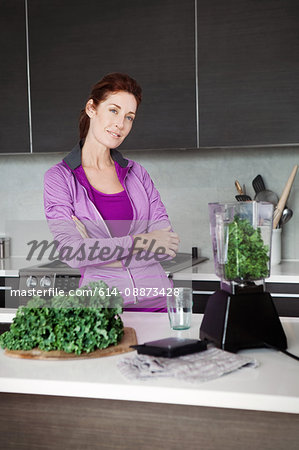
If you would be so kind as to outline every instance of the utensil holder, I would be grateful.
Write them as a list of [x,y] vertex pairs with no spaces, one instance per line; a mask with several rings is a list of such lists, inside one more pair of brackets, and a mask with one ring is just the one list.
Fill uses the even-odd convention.
[[277,265],[280,264],[281,260],[281,243],[282,229],[280,228],[276,228],[272,230],[272,237],[271,256],[271,266]]

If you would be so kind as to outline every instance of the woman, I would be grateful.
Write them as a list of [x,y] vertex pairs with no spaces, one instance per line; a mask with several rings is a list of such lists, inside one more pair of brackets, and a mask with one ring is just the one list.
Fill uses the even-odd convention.
[[111,287],[117,287],[124,299],[124,304],[128,307],[158,311],[165,311],[167,290],[171,289],[171,284],[158,260],[174,257],[178,249],[179,239],[177,234],[172,231],[168,216],[159,194],[146,170],[138,163],[124,158],[116,149],[130,132],[141,100],[141,89],[134,79],[125,74],[113,73],[107,75],[94,86],[85,107],[80,116],[80,141],[62,161],[51,168],[45,173],[44,194],[45,214],[58,247],[60,259],[65,261],[72,267],[80,269],[81,275],[80,286],[85,285],[92,281],[103,280]]

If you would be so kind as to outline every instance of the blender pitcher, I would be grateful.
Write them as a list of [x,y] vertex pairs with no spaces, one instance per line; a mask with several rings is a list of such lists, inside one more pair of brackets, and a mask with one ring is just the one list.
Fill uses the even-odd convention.
[[214,258],[215,272],[221,279],[231,283],[245,284],[251,281],[263,280],[270,276],[271,239],[272,235],[273,207],[271,203],[252,201],[254,202],[222,203],[209,203],[210,229]]
[[258,347],[271,346],[281,349],[287,349],[287,340],[270,293],[265,291],[264,279],[270,276],[271,239],[272,235],[273,205],[269,202],[251,202],[223,203],[209,203],[210,228],[216,275],[221,278],[221,288],[215,292],[209,297],[200,329],[200,339],[208,341],[225,350],[235,352],[241,349]]

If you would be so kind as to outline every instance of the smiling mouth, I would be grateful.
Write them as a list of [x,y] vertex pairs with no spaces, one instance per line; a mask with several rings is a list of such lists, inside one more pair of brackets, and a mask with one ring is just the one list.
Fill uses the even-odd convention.
[[122,136],[120,134],[107,130],[108,133],[114,138],[119,138]]

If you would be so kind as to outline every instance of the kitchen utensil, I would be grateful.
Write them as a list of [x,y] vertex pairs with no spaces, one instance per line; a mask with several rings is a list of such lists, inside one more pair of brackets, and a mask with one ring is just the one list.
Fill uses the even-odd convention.
[[288,198],[298,169],[298,165],[295,165],[293,168],[282,194],[276,207],[274,212],[273,229],[277,228],[280,219]]
[[74,353],[67,353],[63,351],[58,350],[48,351],[43,351],[37,348],[30,350],[5,350],[4,354],[11,357],[27,359],[50,360],[82,359],[91,358],[97,358],[101,357],[114,355],[122,353],[130,352],[134,350],[131,346],[137,344],[136,332],[133,328],[125,327],[124,330],[124,334],[119,344],[115,346],[113,345],[108,347],[104,349],[99,349],[89,353],[82,353],[78,355]]
[[290,208],[286,207],[285,207],[282,213],[281,217],[279,221],[279,228],[280,228],[284,225],[291,219],[293,215],[293,212]]
[[221,287],[209,297],[200,329],[200,339],[212,342],[215,346],[231,352],[235,352],[243,348],[251,348],[271,346],[280,349],[287,349],[287,340],[277,312],[270,294],[264,291],[264,283],[254,283],[269,277],[270,270],[271,241],[273,217],[273,204],[252,201],[234,204],[215,203],[209,205],[210,225],[216,274],[221,278]]
[[251,197],[247,195],[243,194],[244,195],[236,195],[235,197],[238,202],[248,201],[252,201]]
[[278,195],[274,192],[270,190],[266,190],[258,192],[255,196],[253,200],[265,202],[269,202],[276,206],[279,200],[279,199]]
[[[270,254],[273,212],[273,205],[269,203],[257,202],[242,202],[238,203],[209,203],[210,225],[213,247],[214,262],[216,275],[223,280],[238,282],[240,281],[244,282],[263,279],[268,277],[270,273]],[[258,242],[257,246],[251,247],[250,242]]]
[[171,358],[204,351],[207,349],[207,342],[193,339],[178,337],[172,337],[163,339],[147,342],[141,345],[137,345],[131,346],[136,349],[138,354],[143,354],[161,357],[166,357]]
[[243,195],[244,193],[244,192],[238,180],[235,180],[235,185],[237,190],[240,195]]
[[256,194],[254,198],[255,201],[269,202],[276,206],[278,202],[279,198],[277,194],[274,192],[270,190],[266,189],[263,179],[261,175],[257,175],[253,181],[252,180],[252,185],[254,189]]
[[239,201],[251,201],[251,197],[245,194],[244,191],[241,186],[238,180],[235,180],[235,185],[238,192],[238,195],[235,196],[236,200]]
[[252,182],[252,185],[256,193],[263,191],[267,190],[266,189],[263,179],[261,175],[257,175]]

